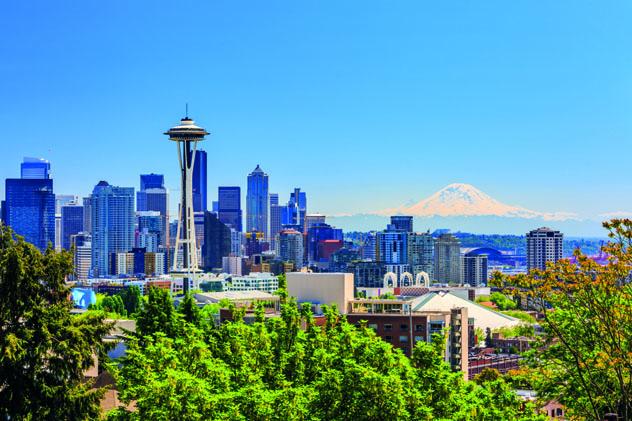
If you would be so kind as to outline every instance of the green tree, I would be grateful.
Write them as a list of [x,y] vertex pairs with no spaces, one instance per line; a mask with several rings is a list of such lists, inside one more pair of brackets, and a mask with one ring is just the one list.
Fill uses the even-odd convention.
[[137,333],[140,337],[153,335],[158,332],[162,332],[169,337],[174,338],[176,337],[180,324],[180,320],[175,310],[170,293],[166,290],[161,288],[151,287],[148,292],[147,301],[140,312],[137,317]]
[[127,288],[118,295],[120,295],[124,305],[124,307],[128,315],[133,315],[137,313],[141,308],[142,304],[142,296],[140,288],[136,285],[132,285]]
[[119,294],[111,296],[107,296],[102,300],[101,306],[103,310],[109,313],[115,313],[115,314],[123,317],[127,315],[123,301]]
[[97,418],[99,414],[99,401],[102,394],[99,390],[91,390],[91,384],[84,381],[84,371],[93,366],[95,355],[103,357],[107,348],[101,339],[111,329],[111,325],[104,323],[104,313],[94,312],[80,316],[71,315],[72,302],[68,298],[70,292],[65,283],[65,277],[73,273],[72,256],[69,252],[56,253],[50,248],[43,254],[33,246],[14,234],[9,228],[0,225],[0,419],[51,419],[78,419]]
[[504,294],[499,292],[493,292],[490,297],[490,301],[496,305],[498,309],[503,311],[515,309],[517,306],[515,302]]
[[201,322],[202,318],[199,307],[198,307],[191,293],[187,293],[184,297],[178,308],[178,311],[186,322],[199,326]]
[[[186,322],[173,336],[154,330],[150,336],[129,338],[127,355],[110,366],[117,380],[121,401],[126,404],[135,402],[135,410],[130,411],[122,407],[108,415],[112,419],[150,419],[315,420],[452,419],[457,420],[540,419],[529,405],[525,406],[501,379],[482,385],[464,382],[463,373],[453,373],[442,356],[444,340],[441,336],[432,345],[421,341],[415,350],[412,363],[403,353],[377,337],[372,329],[352,326],[332,307],[325,307],[326,326],[316,326],[308,303],[298,308],[294,299],[290,298],[281,306],[281,318],[264,318],[259,306],[253,325],[244,324],[242,308],[232,308],[235,320],[220,325],[204,324],[200,327]],[[171,303],[157,299],[167,310]]]
[[510,294],[520,294],[545,316],[540,322],[544,332],[533,349],[527,353],[527,360],[531,373],[531,381],[542,399],[556,399],[567,407],[569,415],[589,419],[603,419],[605,413],[617,413],[621,419],[632,419],[632,313],[632,285],[629,281],[632,267],[632,220],[618,219],[603,223],[613,241],[603,247],[603,252],[610,258],[604,267],[576,250],[575,254],[576,264],[564,259],[548,266],[545,270],[532,270],[529,274],[512,277],[495,276],[494,283],[505,288]]

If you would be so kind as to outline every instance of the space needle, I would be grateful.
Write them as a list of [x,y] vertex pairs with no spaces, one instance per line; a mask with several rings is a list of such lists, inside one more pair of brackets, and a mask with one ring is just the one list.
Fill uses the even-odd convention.
[[204,140],[209,133],[204,129],[196,125],[193,120],[189,118],[187,109],[186,117],[181,120],[179,125],[173,127],[164,133],[172,141],[176,143],[178,157],[181,173],[181,202],[179,206],[177,230],[173,260],[172,273],[183,276],[183,291],[186,296],[189,290],[189,282],[194,281],[196,273],[199,271],[194,219],[192,178],[198,141]]

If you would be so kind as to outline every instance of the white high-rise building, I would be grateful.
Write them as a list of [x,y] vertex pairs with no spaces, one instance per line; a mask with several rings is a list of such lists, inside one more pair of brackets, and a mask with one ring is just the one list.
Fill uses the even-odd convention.
[[563,235],[560,231],[556,231],[546,227],[541,227],[526,234],[527,248],[527,270],[538,269],[545,270],[547,262],[556,262],[563,257]]

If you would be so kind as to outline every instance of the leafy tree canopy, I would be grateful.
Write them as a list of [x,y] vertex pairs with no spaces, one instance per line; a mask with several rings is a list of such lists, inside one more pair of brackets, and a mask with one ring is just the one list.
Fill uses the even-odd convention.
[[[372,329],[356,327],[347,323],[335,308],[325,308],[325,326],[316,326],[309,304],[300,307],[290,298],[282,307],[281,318],[264,318],[258,307],[255,324],[247,325],[242,320],[243,313],[235,309],[234,321],[221,324],[183,322],[183,313],[172,314],[179,326],[174,334],[159,329],[157,323],[142,324],[143,335],[129,339],[127,356],[109,366],[117,379],[122,403],[135,402],[135,410],[129,411],[122,407],[110,413],[108,418],[116,420],[167,419],[298,420],[374,420],[395,419],[496,420],[501,419],[524,420],[545,419],[535,415],[533,407],[524,404],[501,378],[480,385],[463,381],[463,374],[452,372],[442,356],[444,339],[440,337],[433,343],[418,343],[412,361],[375,335]],[[150,302],[165,308],[151,311],[160,314],[170,313],[173,306],[168,300],[150,298]],[[170,330],[171,319],[161,316],[162,324]],[[138,322],[147,316],[144,309]]]
[[556,399],[567,407],[569,415],[589,419],[603,419],[606,413],[616,413],[622,419],[632,419],[632,285],[629,280],[632,269],[632,221],[628,219],[616,219],[604,224],[612,241],[603,247],[603,252],[610,257],[607,265],[601,266],[578,250],[574,253],[577,263],[562,260],[548,266],[546,270],[532,270],[529,274],[511,277],[495,276],[494,284],[505,287],[508,293],[520,295],[534,307],[545,315],[540,324],[545,332],[533,349],[527,353],[528,367],[531,371],[529,380],[543,400]]
[[65,284],[65,277],[73,273],[72,255],[68,252],[55,253],[50,246],[43,255],[37,248],[14,235],[9,228],[0,225],[0,419],[42,419],[79,419],[98,418],[100,391],[90,389],[90,384],[83,381],[83,372],[93,366],[95,354],[102,357],[107,349],[101,339],[112,327],[104,322],[103,312],[93,312],[80,316],[71,316],[72,302],[69,298],[70,291]]

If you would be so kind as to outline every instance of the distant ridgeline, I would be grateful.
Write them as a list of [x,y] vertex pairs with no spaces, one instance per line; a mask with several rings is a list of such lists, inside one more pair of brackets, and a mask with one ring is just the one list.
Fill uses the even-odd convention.
[[[514,251],[519,255],[526,255],[526,240],[524,235],[482,234],[476,234],[460,232],[453,232],[454,236],[458,237],[461,242],[461,247],[466,248],[488,247],[499,250],[509,250]],[[580,248],[583,253],[587,255],[596,255],[600,253],[600,248],[603,242],[608,241],[604,239],[572,237],[570,238],[564,238],[564,256],[571,256],[573,252],[576,248]],[[349,232],[345,234],[345,239],[349,241],[359,242],[368,234],[359,232]],[[445,231],[449,232],[449,230],[438,230],[432,233],[435,237]]]

